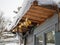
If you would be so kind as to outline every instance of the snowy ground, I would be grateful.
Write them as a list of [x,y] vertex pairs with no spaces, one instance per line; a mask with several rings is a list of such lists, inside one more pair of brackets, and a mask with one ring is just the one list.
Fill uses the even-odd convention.
[[54,44],[48,43],[47,45],[56,45]]
[[[5,44],[8,45],[20,45],[16,43],[8,43],[10,44]],[[56,45],[54,44],[46,44],[49,45]],[[23,45],[23,44],[22,43],[22,45]]]
[[[12,37],[4,39],[5,38],[1,38],[0,41],[0,45],[20,45],[18,35],[13,37]],[[7,35],[10,36],[12,35],[13,36],[12,34],[8,35],[10,34]]]
[[7,45],[20,45],[16,43],[7,43],[9,44],[4,44]]

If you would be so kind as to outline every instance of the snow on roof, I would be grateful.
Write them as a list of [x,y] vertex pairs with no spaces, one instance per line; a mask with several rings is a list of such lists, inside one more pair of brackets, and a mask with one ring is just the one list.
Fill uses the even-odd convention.
[[39,4],[42,5],[42,4],[47,5],[51,5],[49,4],[53,5],[54,4],[58,5],[59,9],[60,7],[60,3],[59,5],[60,1],[60,0],[38,0]]

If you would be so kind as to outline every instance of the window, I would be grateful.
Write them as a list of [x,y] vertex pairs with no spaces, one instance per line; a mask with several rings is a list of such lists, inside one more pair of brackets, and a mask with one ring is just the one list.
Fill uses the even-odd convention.
[[46,45],[55,45],[55,31],[51,31],[47,33],[46,34]]
[[43,35],[38,35],[40,36],[36,36],[36,45],[38,44],[39,45],[43,45]]

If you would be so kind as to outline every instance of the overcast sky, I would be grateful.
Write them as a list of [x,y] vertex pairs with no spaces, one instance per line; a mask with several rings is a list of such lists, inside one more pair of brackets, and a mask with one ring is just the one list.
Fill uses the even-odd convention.
[[23,1],[24,0],[0,0],[0,10],[5,13],[3,14],[7,17],[5,18],[9,18],[11,16],[12,18],[12,15],[17,15],[12,11],[17,10],[17,7],[20,6],[21,6],[21,5]]

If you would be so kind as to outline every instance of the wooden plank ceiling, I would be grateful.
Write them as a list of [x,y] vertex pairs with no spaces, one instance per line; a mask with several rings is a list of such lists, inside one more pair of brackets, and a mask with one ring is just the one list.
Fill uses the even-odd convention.
[[26,18],[30,19],[32,22],[41,24],[42,23],[47,19],[54,15],[55,11],[50,9],[43,8],[39,6],[36,6],[32,5],[31,7],[23,17],[22,20],[24,20]]
[[[33,24],[31,25],[38,24],[39,25],[46,21],[46,20],[54,15],[56,11],[54,10],[45,8],[38,5],[36,1],[34,3],[33,1],[33,6],[32,4],[30,8],[27,12],[22,18],[17,26],[17,27],[21,24],[22,20],[24,22],[27,17],[32,23],[33,21]],[[23,28],[25,30],[28,28]],[[28,29],[30,29],[29,27]],[[30,25],[30,27],[31,27],[31,26]]]

